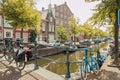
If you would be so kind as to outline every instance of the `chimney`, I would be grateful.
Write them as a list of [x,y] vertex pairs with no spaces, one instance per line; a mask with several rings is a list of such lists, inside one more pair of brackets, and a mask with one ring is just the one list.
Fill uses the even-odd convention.
[[54,4],[54,8],[55,7],[58,5]]
[[42,7],[42,11],[46,10],[44,9],[46,8]]
[[66,0],[64,4],[66,5],[67,4]]

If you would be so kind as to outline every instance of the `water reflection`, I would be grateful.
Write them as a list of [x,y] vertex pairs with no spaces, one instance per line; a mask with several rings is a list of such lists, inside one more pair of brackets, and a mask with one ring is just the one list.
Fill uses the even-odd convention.
[[[46,69],[61,75],[61,74],[65,74],[66,70],[66,65],[64,64],[53,63],[46,60],[40,59],[39,62],[40,66],[44,68],[46,68]],[[69,58],[70,62],[72,62],[80,60],[83,56],[83,52],[77,51],[76,52],[70,53]],[[66,60],[66,54],[62,53],[62,54],[51,56],[48,57],[51,59],[53,59],[60,62],[65,62]],[[80,63],[76,64],[70,64],[70,72],[75,72],[79,70]]]
[[[44,59],[43,61],[43,59],[39,59],[39,65],[44,68],[48,70],[58,74],[61,75],[65,74],[66,72],[66,64],[62,64],[54,63]],[[77,52],[70,53],[69,57],[70,61],[71,62],[78,61],[82,59],[83,57],[83,51],[75,51]],[[57,55],[51,56],[47,57],[49,58],[60,62],[65,62],[66,60],[66,54],[64,53],[62,53]],[[76,63],[78,64],[70,64],[70,73],[72,73],[78,71],[79,71],[80,67],[80,63]],[[102,48],[107,46],[107,43],[102,43],[104,44],[100,44],[99,47],[96,47],[99,45],[95,45],[91,47],[95,50],[98,48],[100,48],[102,47]]]

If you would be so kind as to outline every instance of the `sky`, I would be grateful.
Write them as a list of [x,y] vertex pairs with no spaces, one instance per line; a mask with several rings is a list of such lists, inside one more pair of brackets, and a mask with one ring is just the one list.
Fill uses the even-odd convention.
[[36,8],[39,10],[43,9],[41,8],[43,7],[47,9],[48,8],[48,4],[51,3],[53,7],[55,5],[53,4],[59,5],[65,3],[63,2],[67,2],[67,4],[70,9],[74,15],[75,17],[79,19],[81,24],[85,23],[88,18],[92,16],[93,12],[91,9],[94,9],[95,5],[99,2],[93,2],[87,3],[83,0],[34,0],[36,3]]

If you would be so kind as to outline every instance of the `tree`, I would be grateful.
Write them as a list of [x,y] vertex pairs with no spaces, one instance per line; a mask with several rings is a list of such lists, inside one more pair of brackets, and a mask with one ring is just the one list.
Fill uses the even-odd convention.
[[120,0],[86,0],[89,1],[100,1],[102,2],[98,4],[94,10],[95,11],[97,11],[93,14],[92,18],[89,19],[94,23],[92,24],[103,25],[107,23],[109,24],[113,24],[115,28],[114,29],[115,35],[114,33],[115,45],[115,57],[114,62],[115,64],[118,60],[119,53],[118,52],[118,33],[119,27],[117,22],[118,18],[117,20],[118,17],[117,12],[119,8],[120,10]]
[[84,34],[87,38],[91,38],[93,34],[92,29],[93,31],[93,27],[90,25],[86,23],[83,25],[84,31],[83,30]]
[[2,0],[0,3],[2,7],[3,15],[4,13],[5,18],[12,27],[13,25],[13,28],[23,28],[21,29],[25,28],[23,29],[30,28],[34,28],[37,32],[40,31],[40,27],[41,17],[39,12],[35,9],[33,0]]
[[67,40],[68,39],[68,35],[65,29],[61,24],[57,29],[57,33],[58,37],[62,40]]
[[37,32],[36,31],[31,29],[30,32],[30,42],[34,42],[37,36]]
[[73,43],[75,40],[75,36],[78,32],[78,24],[75,18],[73,17],[75,16],[71,16],[69,22],[70,32],[73,36],[72,35],[73,39]]
[[99,37],[97,38],[101,38],[107,36],[107,33],[98,28],[96,28],[92,30],[94,36]]
[[80,33],[84,34],[84,38],[90,39],[90,38],[94,36],[93,33],[93,28],[90,24],[86,23],[83,25],[79,25],[78,32],[78,33],[82,34]]

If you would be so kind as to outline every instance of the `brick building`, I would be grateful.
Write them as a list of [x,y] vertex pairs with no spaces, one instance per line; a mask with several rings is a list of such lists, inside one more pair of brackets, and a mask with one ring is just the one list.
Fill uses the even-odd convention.
[[[61,25],[64,27],[65,27],[65,28],[67,31],[69,35],[70,35],[69,27],[68,23],[71,16],[73,16],[73,14],[69,7],[68,6],[66,2],[64,4],[58,5],[54,5],[55,11],[56,25],[56,30],[58,26]],[[69,36],[69,37],[70,37],[70,36]]]
[[48,6],[48,9],[46,9],[42,8],[41,14],[42,16],[41,31],[40,35],[38,36],[37,40],[39,41],[43,40],[41,41],[51,42],[52,40],[56,40],[57,38],[56,31],[58,26],[61,25],[64,27],[65,27],[65,28],[69,34],[69,24],[68,26],[69,19],[73,14],[67,5],[66,1],[64,4],[58,5],[54,5],[53,9],[50,3]]
[[38,35],[37,40],[40,41],[50,42],[54,40],[55,40],[55,18],[54,11],[52,10],[54,10],[51,5],[50,3],[48,6],[48,9],[44,9],[43,7],[41,13],[40,11],[42,18],[41,29],[41,33]]

